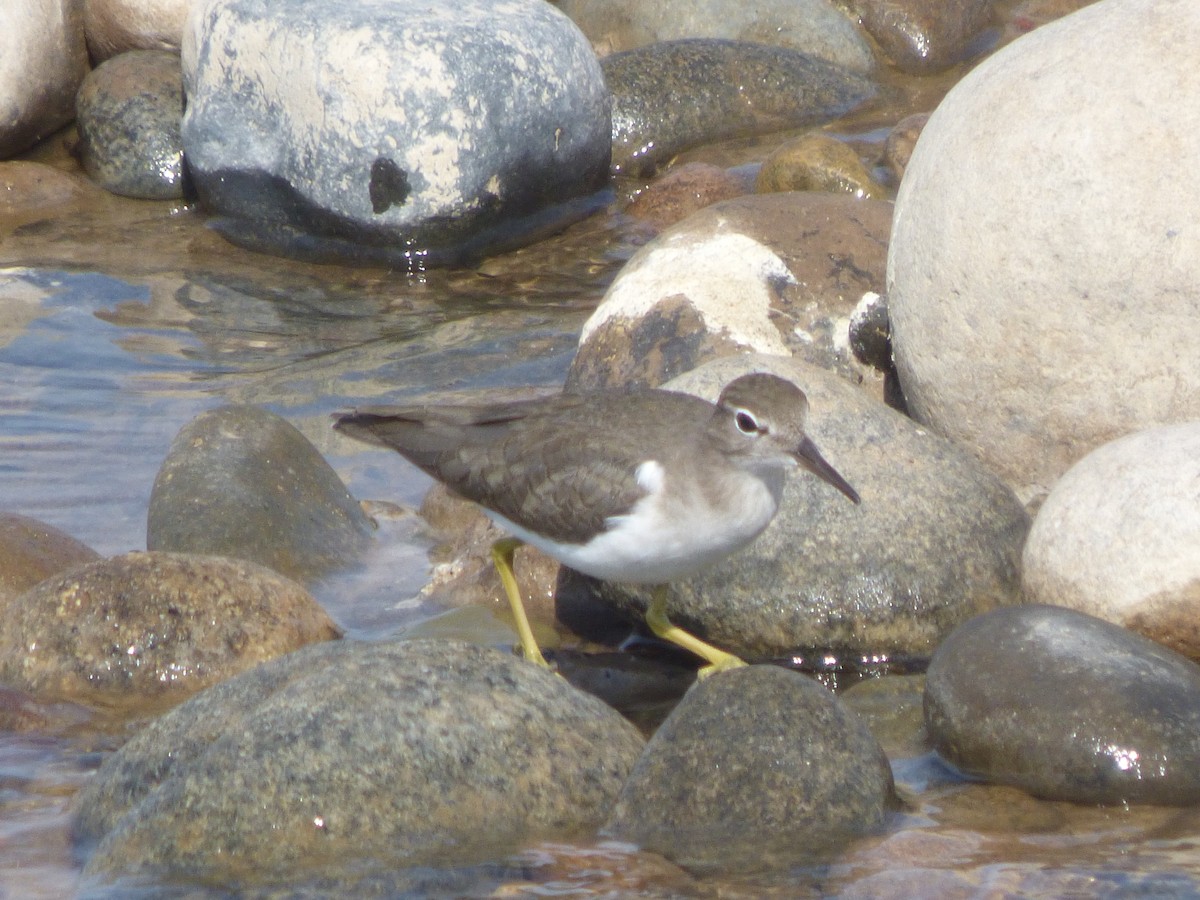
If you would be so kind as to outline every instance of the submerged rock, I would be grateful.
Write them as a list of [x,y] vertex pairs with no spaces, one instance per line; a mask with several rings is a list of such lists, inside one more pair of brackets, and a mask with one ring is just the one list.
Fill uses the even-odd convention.
[[306,591],[294,582],[251,562],[184,554],[132,553],[76,567],[46,580],[10,602],[6,615],[0,621],[0,680],[47,698],[106,704],[163,700],[176,703],[201,689],[307,643],[340,637],[339,629]]
[[199,415],[178,433],[155,479],[148,510],[147,545],[150,550],[213,554],[254,561],[300,581],[310,581],[350,563],[367,546],[373,524],[323,457],[295,427],[272,412],[253,406],[226,406]]
[[759,872],[828,860],[855,837],[880,827],[895,799],[889,761],[863,722],[829,691],[807,676],[773,666],[754,666],[716,674],[697,683],[654,734],[622,790],[606,833],[662,854],[692,870]]
[[28,517],[10,513],[0,513],[0,617],[9,601],[40,582],[63,570],[100,559],[100,555],[85,544],[49,525]]
[[606,185],[610,151],[609,99],[599,65],[587,40],[569,19],[544,0],[514,0],[501,4],[476,0],[440,5],[408,0],[314,4],[305,0],[208,0],[193,7],[184,38],[184,72],[189,100],[182,133],[189,164],[201,200],[221,217],[215,224],[231,241],[256,249],[315,259],[380,264],[413,269],[456,263],[532,240],[598,207],[595,194]]
[[239,887],[421,866],[465,865],[504,858],[530,839],[585,834],[603,821],[644,743],[637,731],[610,708],[550,673],[508,655],[459,641],[422,640],[378,645],[346,641],[306,648],[205,692],[154,722],[105,762],[78,799],[75,829],[80,840],[95,845],[84,878],[101,882],[141,872]]
[[874,94],[874,86],[866,77],[802,52],[782,47],[737,41],[693,39],[661,42],[607,57],[601,62],[612,98],[612,171],[645,176],[686,148],[728,138],[794,128],[841,116]]
[[1186,806],[1200,802],[1200,666],[1145,638],[1097,618],[1060,607],[1032,605],[999,610],[966,623],[947,638],[928,667],[924,713],[929,736],[939,753],[958,768],[981,779],[1023,788],[1038,797],[1088,803],[1144,803]]

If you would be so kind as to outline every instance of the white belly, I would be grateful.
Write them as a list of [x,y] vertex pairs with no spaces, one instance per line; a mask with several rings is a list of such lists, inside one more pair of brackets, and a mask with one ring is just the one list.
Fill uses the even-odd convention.
[[561,544],[525,529],[491,511],[485,511],[500,527],[571,568],[603,580],[656,584],[668,583],[692,575],[749,543],[768,525],[778,509],[778,493],[754,475],[738,472],[734,483],[726,484],[726,496],[737,496],[738,502],[715,506],[698,496],[678,498],[670,507],[662,502],[661,477],[644,480],[653,483],[653,491],[641,500],[628,515],[609,518],[607,530],[586,544]]

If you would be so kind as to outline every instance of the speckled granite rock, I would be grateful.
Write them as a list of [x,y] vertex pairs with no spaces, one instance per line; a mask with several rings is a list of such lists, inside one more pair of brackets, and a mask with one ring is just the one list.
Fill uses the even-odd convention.
[[207,691],[153,723],[108,760],[78,798],[75,831],[85,843],[98,842],[85,870],[85,880],[102,881],[141,872],[241,886],[421,865],[436,866],[502,859],[528,839],[584,833],[602,822],[644,743],[638,732],[614,711],[553,675],[506,654],[456,641],[425,640],[377,645],[346,641],[306,648]]

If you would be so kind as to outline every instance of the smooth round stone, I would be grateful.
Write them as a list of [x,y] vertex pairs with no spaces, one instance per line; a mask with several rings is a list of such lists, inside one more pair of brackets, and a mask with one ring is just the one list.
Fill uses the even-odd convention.
[[596,310],[583,327],[578,350],[567,377],[568,390],[589,390],[638,384],[656,386],[713,358],[750,351],[780,355],[792,354],[866,384],[883,397],[881,373],[854,360],[848,341],[849,319],[862,294],[883,290],[892,204],[815,191],[745,196],[715,204],[685,219],[642,247],[618,273]]
[[368,543],[374,526],[326,460],[292,424],[268,411],[254,406],[228,406],[200,414],[177,434],[155,479],[148,511],[147,546],[152,550],[215,554],[254,561],[301,581],[310,581],[353,562]]
[[976,41],[990,20],[995,0],[851,0],[850,8],[893,66],[903,72],[914,74],[932,74],[946,69],[981,51],[984,47]]
[[1136,631],[1193,659],[1200,659],[1200,505],[1200,426],[1199,422],[1148,429],[1105,444],[1076,463],[1056,484],[1035,518],[1023,554],[1023,582],[1026,595],[1034,601],[1080,610]]
[[849,194],[857,198],[886,198],[886,190],[876,182],[856,152],[844,142],[820,133],[810,133],[786,142],[771,153],[763,163],[756,180],[755,189],[760,193],[791,191],[824,191]]
[[580,26],[602,56],[658,42],[691,38],[726,39],[788,47],[865,74],[876,65],[869,45],[840,7],[825,0],[769,0],[748,4],[735,0],[689,0],[685,2],[646,3],[641,0],[559,0],[556,4]]
[[184,38],[183,63],[188,102],[182,137],[199,198],[220,217],[214,224],[233,242],[272,253],[411,268],[458,263],[534,240],[598,208],[604,197],[611,147],[609,100],[599,65],[587,40],[569,19],[544,0],[465,0],[450,5],[401,0],[314,4],[306,0],[206,0],[193,6]]
[[15,155],[74,119],[74,97],[89,67],[80,5],[72,0],[22,0],[5,4],[0,30],[0,159]]
[[[769,371],[795,382],[807,395],[810,405],[806,430],[825,457],[861,493],[861,505],[854,505],[828,484],[800,469],[789,476],[777,518],[752,544],[694,577],[668,586],[668,612],[677,624],[746,659],[790,657],[794,652],[828,652],[848,660],[930,656],[949,631],[980,612],[1020,602],[1019,561],[1030,520],[1011,491],[963,450],[875,400],[836,374],[788,358],[745,355],[714,361],[663,386],[715,400],[724,384],[747,371]],[[641,620],[650,594],[649,588],[596,582],[602,600]]]
[[340,630],[302,586],[251,562],[195,555],[138,552],[90,563],[47,579],[10,602],[0,625],[0,680],[44,697],[102,704],[154,699],[177,703],[198,690],[305,644],[339,638]]
[[86,545],[58,529],[34,519],[17,514],[0,512],[0,610],[4,609],[8,602],[30,588],[61,571],[100,559],[99,554]]
[[1039,797],[1087,803],[1143,803],[1186,806],[1200,801],[1200,666],[1143,637],[1083,613],[1052,606],[1028,605],[995,611],[964,624],[944,641],[926,672],[925,720],[933,745],[944,758],[967,773],[997,783],[1019,787]]
[[1200,233],[1178,198],[1200,195],[1200,105],[1179,102],[1181,97],[1200,95],[1200,68],[1195,63],[1195,35],[1200,34],[1200,5],[1188,0],[1121,0],[1094,4],[1020,38],[981,63],[945,97],[922,132],[899,189],[888,266],[888,294],[897,367],[913,416],[975,452],[1028,502],[1040,501],[1069,466],[1103,442],[1142,428],[1200,418],[1200,293]]
[[91,881],[147,873],[240,886],[422,865],[438,866],[502,860],[528,841],[585,834],[604,820],[645,742],[633,727],[611,709],[552,674],[508,655],[459,641],[420,641],[372,644],[344,641],[307,648],[204,692],[151,724],[103,764],[76,803],[75,833],[86,843],[99,842],[84,871]]
[[82,5],[88,46],[94,59],[101,62],[127,51],[160,49],[178,51],[191,0],[83,0]]
[[854,837],[879,828],[894,802],[892,775],[888,760],[864,723],[825,688],[806,676],[774,666],[754,666],[716,674],[695,684],[652,737],[625,784],[605,833],[666,856],[691,870],[760,872],[822,861],[844,848]]
[[80,159],[88,176],[112,193],[142,199],[176,199],[184,196],[184,168],[180,126],[184,103],[179,54],[172,51],[132,51],[110,59],[87,75],[77,97]]
[[605,79],[612,94],[612,171],[646,177],[686,148],[730,138],[795,128],[839,117],[875,94],[874,84],[866,77],[797,50],[757,43],[707,39],[663,41],[606,57],[602,62]]

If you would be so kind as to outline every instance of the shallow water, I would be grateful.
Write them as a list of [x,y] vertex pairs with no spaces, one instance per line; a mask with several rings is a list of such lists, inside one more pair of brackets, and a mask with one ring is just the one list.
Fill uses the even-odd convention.
[[[146,510],[154,476],[176,432],[199,412],[230,401],[262,404],[295,423],[333,464],[356,496],[416,505],[429,481],[389,452],[364,449],[330,431],[329,414],[360,402],[396,400],[429,392],[561,384],[581,324],[644,234],[613,208],[540,245],[486,262],[476,270],[403,275],[382,270],[299,264],[236,250],[207,229],[200,212],[170,204],[123,200],[98,193],[80,203],[0,216],[0,508],[49,522],[107,555],[145,547]],[[1200,817],[1190,810],[1091,808],[1036,801],[1016,791],[965,784],[918,749],[893,751],[897,781],[909,804],[885,835],[861,841],[832,867],[765,879],[701,884],[663,861],[612,843],[539,845],[518,860],[531,880],[507,886],[508,895],[597,896],[1036,896],[1200,896]],[[0,897],[69,897],[79,876],[66,829],[70,799],[121,737],[86,712],[55,708],[37,731],[0,733]],[[351,635],[374,639],[413,627],[435,613],[417,597],[428,576],[427,542],[414,516],[386,519],[380,549],[353,583],[334,579],[313,591]],[[895,120],[932,107],[961,71],[936,78],[897,83],[885,103],[829,129],[864,147],[878,146]],[[698,150],[688,156],[733,165],[762,158],[778,137]],[[71,171],[60,135],[30,155]]]

